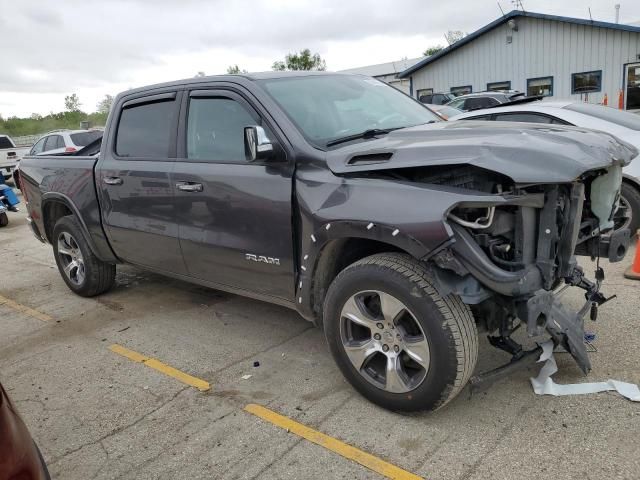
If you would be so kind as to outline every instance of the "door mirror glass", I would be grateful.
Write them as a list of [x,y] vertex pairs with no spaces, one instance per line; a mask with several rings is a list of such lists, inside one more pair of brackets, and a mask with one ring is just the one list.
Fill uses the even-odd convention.
[[263,127],[259,126],[249,126],[244,128],[244,132],[245,154],[247,161],[252,162],[266,159],[272,156],[274,149],[273,144],[267,135]]

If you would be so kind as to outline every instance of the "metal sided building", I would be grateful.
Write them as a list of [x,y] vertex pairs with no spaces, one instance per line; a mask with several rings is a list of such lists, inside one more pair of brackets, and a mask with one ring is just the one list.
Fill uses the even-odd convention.
[[602,104],[606,93],[609,106],[618,106],[621,92],[623,109],[640,110],[640,27],[636,26],[526,12],[514,10],[446,48],[406,69],[398,77],[410,79],[410,94],[416,98],[428,93],[449,92],[458,94],[496,89],[510,89],[523,91],[530,95],[537,95]]

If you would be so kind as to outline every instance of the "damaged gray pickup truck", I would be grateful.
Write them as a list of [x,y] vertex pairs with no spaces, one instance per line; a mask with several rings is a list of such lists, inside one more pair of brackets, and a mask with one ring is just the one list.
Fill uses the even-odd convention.
[[[284,305],[324,328],[329,347],[344,376],[366,398],[386,408],[398,410],[437,409],[455,397],[468,382],[479,387],[535,357],[536,350],[526,352],[510,335],[522,324],[530,336],[548,335],[571,353],[585,374],[591,367],[583,340],[583,321],[608,299],[600,290],[604,275],[599,267],[591,281],[578,264],[577,255],[619,261],[626,255],[630,232],[615,229],[623,167],[639,153],[634,148],[605,133],[555,125],[487,122],[444,122],[419,102],[376,80],[347,74],[279,73],[198,78],[126,91],[116,97],[101,144],[71,157],[26,157],[21,164],[22,185],[33,231],[40,240],[51,244],[62,277],[72,291],[85,296],[101,294],[114,285],[116,264],[127,263],[187,281]],[[490,343],[511,354],[511,361],[501,368],[472,377],[478,354],[478,332],[488,332]],[[558,291],[567,286],[584,289],[585,304],[578,312],[565,308],[558,299]]]

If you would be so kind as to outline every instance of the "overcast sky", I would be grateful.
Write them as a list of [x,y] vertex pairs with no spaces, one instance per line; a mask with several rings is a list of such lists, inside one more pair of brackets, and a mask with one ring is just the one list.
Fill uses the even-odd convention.
[[[322,55],[330,71],[420,56],[427,46],[444,42],[443,33],[450,29],[472,32],[498,17],[500,13],[496,0],[427,1],[423,0],[127,0],[0,0],[0,52],[2,60],[0,71],[0,116],[27,116],[34,112],[42,114],[64,110],[64,95],[77,92],[86,112],[92,112],[100,98],[133,87],[193,76],[200,70],[208,74],[225,73],[228,66],[236,64],[250,71],[269,70],[273,62],[288,53],[307,48]],[[522,0],[528,11],[587,18],[589,5],[594,20],[614,21],[614,4],[621,3],[621,23],[640,21],[640,0]],[[511,0],[499,0],[506,13],[513,8]]]

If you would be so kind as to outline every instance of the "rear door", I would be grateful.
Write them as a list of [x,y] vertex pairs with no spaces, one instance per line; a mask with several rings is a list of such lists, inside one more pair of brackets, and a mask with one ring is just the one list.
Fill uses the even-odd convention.
[[185,263],[191,276],[221,285],[290,300],[293,295],[292,182],[293,162],[288,162],[283,149],[276,147],[274,159],[251,163],[245,160],[244,127],[262,125],[271,141],[278,141],[274,125],[267,121],[265,112],[256,107],[248,93],[238,90],[220,88],[207,90],[194,90],[184,96],[176,166],[171,175],[171,182],[176,189],[180,238]]
[[114,121],[117,125],[109,130],[109,137],[104,144],[105,152],[96,170],[96,182],[100,195],[104,227],[112,247],[118,257],[132,263],[168,272],[182,274],[186,273],[179,245],[177,220],[170,175],[175,163],[175,151],[180,91],[167,91],[160,93],[148,94],[134,98],[125,97],[124,101],[118,108],[121,114]]
[[54,155],[65,152],[65,145],[63,137],[60,135],[51,135],[46,137],[43,150],[42,155]]

